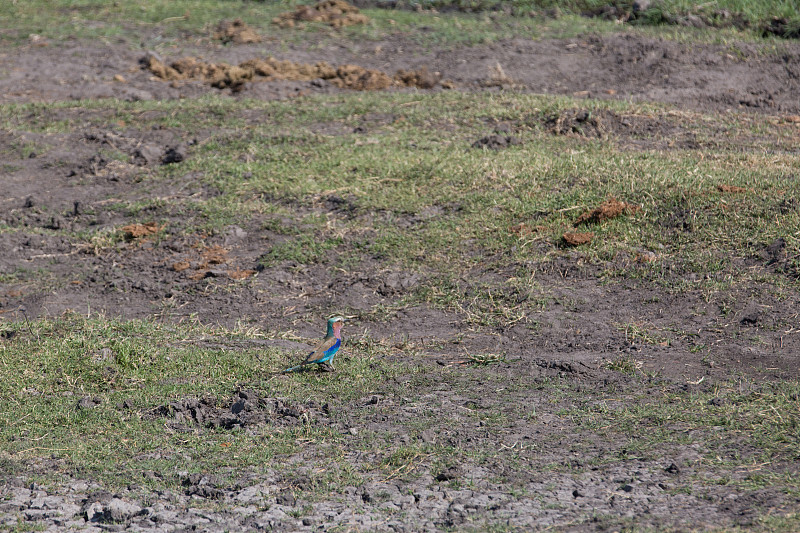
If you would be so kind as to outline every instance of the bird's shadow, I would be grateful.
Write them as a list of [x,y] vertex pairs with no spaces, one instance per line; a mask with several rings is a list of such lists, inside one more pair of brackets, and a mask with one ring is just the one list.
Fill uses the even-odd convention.
[[337,371],[328,363],[322,363],[320,364],[312,364],[304,366],[298,369],[291,372],[281,372],[286,374],[297,373],[303,373],[314,372],[323,374],[328,373],[333,373]]

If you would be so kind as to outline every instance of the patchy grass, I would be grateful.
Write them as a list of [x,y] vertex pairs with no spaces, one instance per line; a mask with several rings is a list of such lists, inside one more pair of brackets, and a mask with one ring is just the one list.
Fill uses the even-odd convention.
[[[684,41],[725,42],[746,39],[761,39],[764,27],[775,17],[786,19],[789,29],[800,27],[795,5],[787,0],[765,0],[758,2],[726,0],[711,4],[678,0],[660,2],[639,17],[633,25],[620,26],[615,20],[583,15],[597,12],[609,4],[599,0],[560,2],[525,0],[510,2],[496,0],[480,1],[444,0],[408,2],[407,6],[440,9],[443,13],[402,9],[381,9],[379,0],[374,7],[361,10],[370,19],[367,24],[335,29],[321,23],[308,23],[301,28],[283,29],[271,23],[274,17],[301,4],[314,3],[290,0],[263,2],[200,0],[149,0],[145,2],[104,2],[100,0],[31,0],[6,2],[0,6],[0,25],[7,28],[0,33],[0,39],[17,44],[32,42],[30,35],[57,42],[73,39],[99,39],[109,41],[140,43],[155,50],[166,50],[172,40],[191,38],[199,42],[210,42],[214,27],[223,19],[241,19],[263,36],[284,43],[314,40],[321,46],[340,38],[379,41],[402,31],[421,46],[453,46],[483,44],[520,36],[534,38],[566,38],[588,33],[642,31]],[[706,23],[723,28],[700,29],[679,23],[688,16],[702,16]],[[620,16],[631,9],[631,3],[621,3]],[[733,18],[723,15],[723,11],[733,14]]]
[[[541,307],[542,292],[534,286],[537,268],[562,258],[593,268],[609,281],[640,278],[678,292],[700,288],[709,294],[757,278],[770,283],[796,285],[800,242],[800,185],[792,178],[796,161],[790,147],[795,126],[766,116],[678,113],[654,106],[513,94],[444,94],[382,93],[337,95],[284,102],[235,101],[211,96],[185,102],[93,102],[90,121],[100,129],[124,116],[140,116],[139,128],[183,126],[182,135],[202,139],[185,162],[150,171],[142,177],[148,185],[189,175],[217,193],[203,199],[144,200],[120,205],[157,221],[159,212],[184,211],[186,227],[173,230],[213,233],[257,215],[265,220],[263,227],[286,237],[262,257],[263,267],[287,262],[320,263],[351,269],[366,259],[377,259],[392,267],[437,273],[415,289],[412,299],[463,311],[477,327],[508,325],[523,320],[528,310]],[[592,138],[578,133],[556,135],[548,128],[549,117],[568,114],[576,107],[680,128],[698,140],[698,147],[682,149],[655,144],[649,149],[623,149],[628,134],[623,131]],[[579,226],[595,235],[591,243],[574,249],[563,248],[561,238],[585,214],[611,196],[634,206],[614,219]],[[509,123],[523,144],[496,151],[471,148],[472,142],[492,132],[495,122]],[[514,290],[494,291],[495,281],[465,289],[453,281],[479,266],[509,273],[506,280]],[[774,273],[739,268],[742,261],[757,261],[777,238],[786,242],[786,259]],[[0,122],[12,131],[28,130],[24,116],[69,104],[29,105],[0,108]],[[653,344],[667,340],[626,325],[629,334]],[[109,236],[77,234],[90,247],[102,246]],[[86,125],[83,117],[61,122],[59,130],[71,131]],[[374,122],[375,112],[395,117],[391,122]],[[351,133],[355,127],[365,125],[369,133]]]
[[[721,484],[747,490],[777,487],[791,497],[797,496],[798,405],[800,383],[788,381],[766,384],[743,381],[719,383],[711,389],[686,389],[641,376],[624,361],[610,368],[631,375],[617,388],[590,388],[571,378],[531,378],[526,372],[496,373],[495,368],[518,364],[497,353],[473,354],[470,365],[441,367],[418,363],[414,350],[395,360],[396,345],[361,335],[346,343],[336,374],[311,372],[274,375],[301,355],[263,345],[271,339],[298,339],[291,331],[269,332],[254,328],[229,330],[192,325],[166,325],[151,321],[127,321],[70,314],[57,319],[14,325],[15,334],[0,341],[0,364],[5,370],[0,392],[7,401],[0,405],[0,460],[9,473],[25,468],[41,484],[59,483],[63,477],[92,478],[111,488],[136,481],[149,488],[178,488],[188,472],[214,473],[222,487],[232,485],[244,473],[280,473],[284,483],[310,503],[370,480],[413,482],[428,474],[435,476],[451,467],[468,468],[472,464],[489,469],[504,464],[496,483],[509,494],[524,493],[531,471],[577,475],[629,460],[653,469],[672,454],[690,447],[699,457],[676,465],[682,473],[670,490],[709,498]],[[264,424],[235,429],[214,428],[150,415],[154,409],[190,398],[209,398],[224,409],[238,390],[253,390],[263,399],[279,399],[287,405],[324,406],[327,422],[318,424],[313,409],[289,426],[270,419]],[[543,431],[536,440],[523,440],[512,432],[556,423],[561,430]],[[796,516],[761,517],[782,531],[796,526]],[[470,487],[468,476],[439,480],[454,490]],[[454,419],[464,440],[451,441]],[[93,407],[77,407],[82,398],[92,398]],[[574,464],[564,460],[565,454],[582,458]],[[380,503],[380,490],[371,496]]]
[[[651,397],[627,398],[613,409],[604,408],[604,403],[573,409],[569,414],[582,426],[594,430],[607,437],[612,434],[637,436],[626,449],[626,455],[646,458],[655,455],[661,456],[676,446],[685,447],[699,446],[703,450],[701,458],[677,466],[692,469],[701,465],[715,472],[720,482],[752,490],[780,484],[791,494],[797,494],[798,473],[790,466],[797,460],[800,441],[798,410],[800,386],[797,382],[788,381],[765,385],[743,382],[718,384],[713,389],[701,392],[662,391],[655,400]],[[636,371],[635,364],[620,360],[609,368],[632,374]]]
[[[226,349],[226,343],[245,344],[265,338],[265,333],[252,330],[246,333],[197,327],[168,326],[148,321],[122,321],[101,317],[86,319],[70,314],[60,319],[18,324],[18,332],[0,344],[0,360],[8,373],[0,383],[0,392],[7,399],[0,411],[0,448],[10,463],[46,461],[60,465],[49,474],[44,470],[43,477],[52,479],[64,471],[97,478],[114,486],[139,479],[142,469],[155,471],[170,486],[180,482],[179,471],[211,471],[234,474],[237,468],[258,469],[265,463],[299,451],[298,442],[318,442],[337,447],[341,442],[340,435],[329,427],[317,426],[311,418],[298,425],[255,431],[229,431],[198,426],[177,432],[165,425],[163,418],[147,416],[154,409],[185,398],[215,398],[221,407],[232,398],[240,383],[247,383],[265,398],[278,398],[297,403],[306,402],[310,391],[320,404],[346,402],[378,386],[401,368],[353,345],[342,358],[346,366],[335,377],[310,373],[276,377],[274,373],[297,359],[300,355],[274,349]],[[321,491],[336,483],[353,484],[360,476],[348,465],[339,465],[340,478],[320,480]],[[96,405],[85,409],[77,405],[82,398],[91,398]],[[92,439],[75,439],[75,435],[90,435]]]

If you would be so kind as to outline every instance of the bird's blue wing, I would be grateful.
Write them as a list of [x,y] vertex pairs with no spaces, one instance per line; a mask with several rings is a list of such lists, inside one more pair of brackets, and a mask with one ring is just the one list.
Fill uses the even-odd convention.
[[334,337],[330,337],[323,340],[316,348],[316,349],[309,354],[303,364],[323,363],[331,360],[338,350],[341,344],[341,340]]

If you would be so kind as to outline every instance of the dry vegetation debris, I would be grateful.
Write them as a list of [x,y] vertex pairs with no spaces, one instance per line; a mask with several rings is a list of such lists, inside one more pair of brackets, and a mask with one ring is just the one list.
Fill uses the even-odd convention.
[[534,226],[530,224],[525,222],[521,222],[521,223],[514,225],[510,228],[510,232],[515,235],[519,237],[523,237],[543,231],[547,231],[547,226],[542,225],[538,225]]
[[273,19],[272,23],[284,28],[302,27],[304,22],[320,22],[325,23],[335,28],[366,23],[369,21],[368,17],[360,13],[359,9],[342,0],[324,0],[314,5],[305,5],[299,6],[293,11],[283,13]]
[[720,192],[737,194],[744,193],[748,191],[748,189],[744,187],[724,184],[722,184],[717,186],[717,188]]

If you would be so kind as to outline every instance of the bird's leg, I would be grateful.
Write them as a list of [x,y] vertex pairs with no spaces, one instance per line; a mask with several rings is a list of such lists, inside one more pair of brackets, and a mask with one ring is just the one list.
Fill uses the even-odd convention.
[[327,372],[331,372],[335,371],[334,367],[330,363],[324,362],[325,363],[320,363],[319,367],[321,371]]

